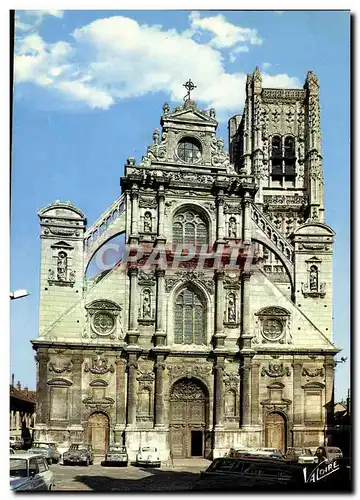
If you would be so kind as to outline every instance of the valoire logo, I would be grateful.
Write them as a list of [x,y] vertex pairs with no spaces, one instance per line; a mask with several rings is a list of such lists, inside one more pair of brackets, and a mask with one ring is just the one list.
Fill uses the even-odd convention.
[[307,470],[306,466],[303,470],[305,483],[314,483],[322,480],[326,477],[340,469],[338,462],[334,459],[331,463],[327,458],[321,462],[310,472],[309,477],[307,474]]

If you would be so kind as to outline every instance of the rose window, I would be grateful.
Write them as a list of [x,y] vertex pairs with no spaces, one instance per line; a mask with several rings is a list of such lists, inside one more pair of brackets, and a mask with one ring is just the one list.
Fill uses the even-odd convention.
[[115,319],[111,314],[103,312],[99,312],[95,314],[93,321],[93,328],[96,333],[100,335],[107,335],[111,333],[114,329],[115,327]]
[[283,331],[283,326],[282,322],[277,319],[266,319],[263,323],[263,334],[265,338],[271,341],[274,341],[278,339],[282,335]]

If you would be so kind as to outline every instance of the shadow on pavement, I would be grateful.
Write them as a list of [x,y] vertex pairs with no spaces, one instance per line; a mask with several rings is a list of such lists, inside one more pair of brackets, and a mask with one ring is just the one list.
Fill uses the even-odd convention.
[[138,479],[122,478],[118,478],[94,475],[79,475],[73,479],[84,484],[94,491],[110,492],[123,491],[172,491],[188,491],[190,487],[199,475],[199,473],[193,473],[186,471],[163,470],[147,467],[138,469],[145,471],[152,475]]

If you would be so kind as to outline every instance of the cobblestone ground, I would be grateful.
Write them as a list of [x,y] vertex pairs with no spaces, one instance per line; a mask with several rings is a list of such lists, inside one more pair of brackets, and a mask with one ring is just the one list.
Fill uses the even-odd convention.
[[210,462],[204,460],[200,461],[190,460],[175,463],[173,467],[165,465],[160,468],[150,468],[132,466],[124,467],[103,467],[97,463],[89,467],[81,466],[65,466],[56,464],[51,466],[55,480],[55,486],[54,491],[94,491],[98,492],[133,491],[187,491],[198,476],[200,472],[206,468]]

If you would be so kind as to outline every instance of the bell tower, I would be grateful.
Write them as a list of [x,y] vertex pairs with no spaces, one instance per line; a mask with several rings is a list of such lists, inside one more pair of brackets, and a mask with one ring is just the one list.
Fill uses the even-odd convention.
[[308,72],[303,89],[280,89],[264,88],[260,71],[257,66],[253,74],[248,75],[246,85],[246,98],[243,115],[238,115],[230,119],[229,124],[230,160],[238,171],[254,176],[258,189],[255,199],[256,204],[268,217],[273,224],[287,238],[301,225],[310,220],[324,222],[324,203],[320,123],[319,90],[318,80],[312,71]]

